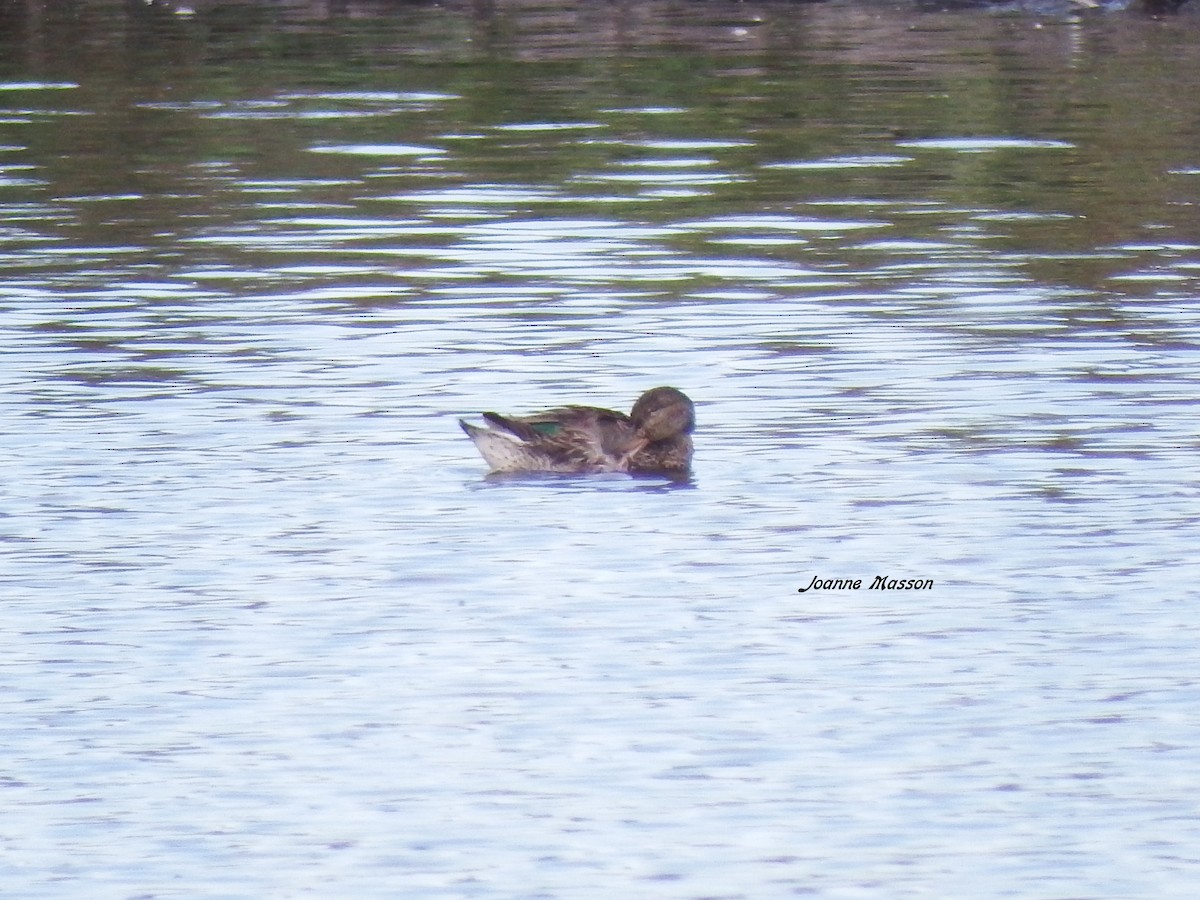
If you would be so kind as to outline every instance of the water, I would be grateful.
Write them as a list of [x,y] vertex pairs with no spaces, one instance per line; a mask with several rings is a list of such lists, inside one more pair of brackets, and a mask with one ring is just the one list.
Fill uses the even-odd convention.
[[[1195,565],[1200,162],[1197,15],[942,13],[849,4],[500,4],[494,10],[384,3],[125,5],[97,2],[6,10],[0,35],[0,422],[1,710],[0,884],[13,896],[828,897],[1187,897],[1198,877]],[[656,383],[680,386],[698,402],[697,464],[689,484],[623,477],[490,479],[455,420],[489,408],[518,413],[570,401],[625,407]],[[871,590],[875,577],[933,580],[929,590]],[[861,588],[806,590],[813,578],[861,580]]]

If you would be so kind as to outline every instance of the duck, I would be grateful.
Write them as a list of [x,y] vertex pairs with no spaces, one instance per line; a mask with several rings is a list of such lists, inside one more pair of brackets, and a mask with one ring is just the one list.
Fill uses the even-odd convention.
[[681,391],[672,387],[657,387],[644,392],[633,405],[630,415],[609,409],[577,405],[565,406],[526,416],[509,416],[491,412],[481,413],[488,427],[482,427],[460,419],[460,424],[494,473],[562,473],[585,474],[613,472],[634,475],[662,475],[677,478],[689,475],[693,452],[692,433],[695,426],[694,403]]

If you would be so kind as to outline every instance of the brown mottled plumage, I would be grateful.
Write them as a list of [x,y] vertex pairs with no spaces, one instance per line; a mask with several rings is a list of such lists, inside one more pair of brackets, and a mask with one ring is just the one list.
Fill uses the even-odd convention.
[[459,421],[494,472],[561,472],[574,473],[625,472],[633,474],[686,475],[690,469],[693,448],[690,434],[694,427],[694,407],[689,398],[675,388],[659,387],[642,394],[629,415],[596,407],[568,406],[529,416],[513,417],[490,412],[482,414],[490,427],[484,428]]

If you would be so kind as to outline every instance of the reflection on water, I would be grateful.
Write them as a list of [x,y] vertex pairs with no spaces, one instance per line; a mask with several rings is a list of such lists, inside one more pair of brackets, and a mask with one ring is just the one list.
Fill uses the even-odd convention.
[[[841,4],[221,3],[93,3],[9,5],[0,24],[0,407],[4,634],[5,881],[24,897],[56,897],[105,884],[117,895],[726,896],[1186,896],[1195,882],[1194,578],[1200,179],[1200,120],[1184,85],[1197,83],[1196,15],[939,13]],[[697,399],[696,476],[685,484],[620,476],[490,478],[455,420],[481,409],[531,410],[573,401],[615,407],[664,382]],[[934,580],[928,592],[871,590],[875,576]],[[796,591],[814,579],[862,579],[862,589]]]

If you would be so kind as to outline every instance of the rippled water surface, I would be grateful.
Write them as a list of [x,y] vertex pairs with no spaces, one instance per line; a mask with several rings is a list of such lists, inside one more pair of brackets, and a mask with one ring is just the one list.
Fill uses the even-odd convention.
[[[16,897],[1191,897],[1200,878],[1200,628],[1197,613],[1200,213],[1200,22],[1197,13],[931,11],[881,4],[265,3],[123,4],[11,4],[0,16],[0,687],[0,888]],[[576,402],[625,408],[658,383],[685,389],[698,405],[695,476],[684,484],[619,476],[489,479],[457,418]],[[876,577],[932,583],[924,589],[872,589]]]

